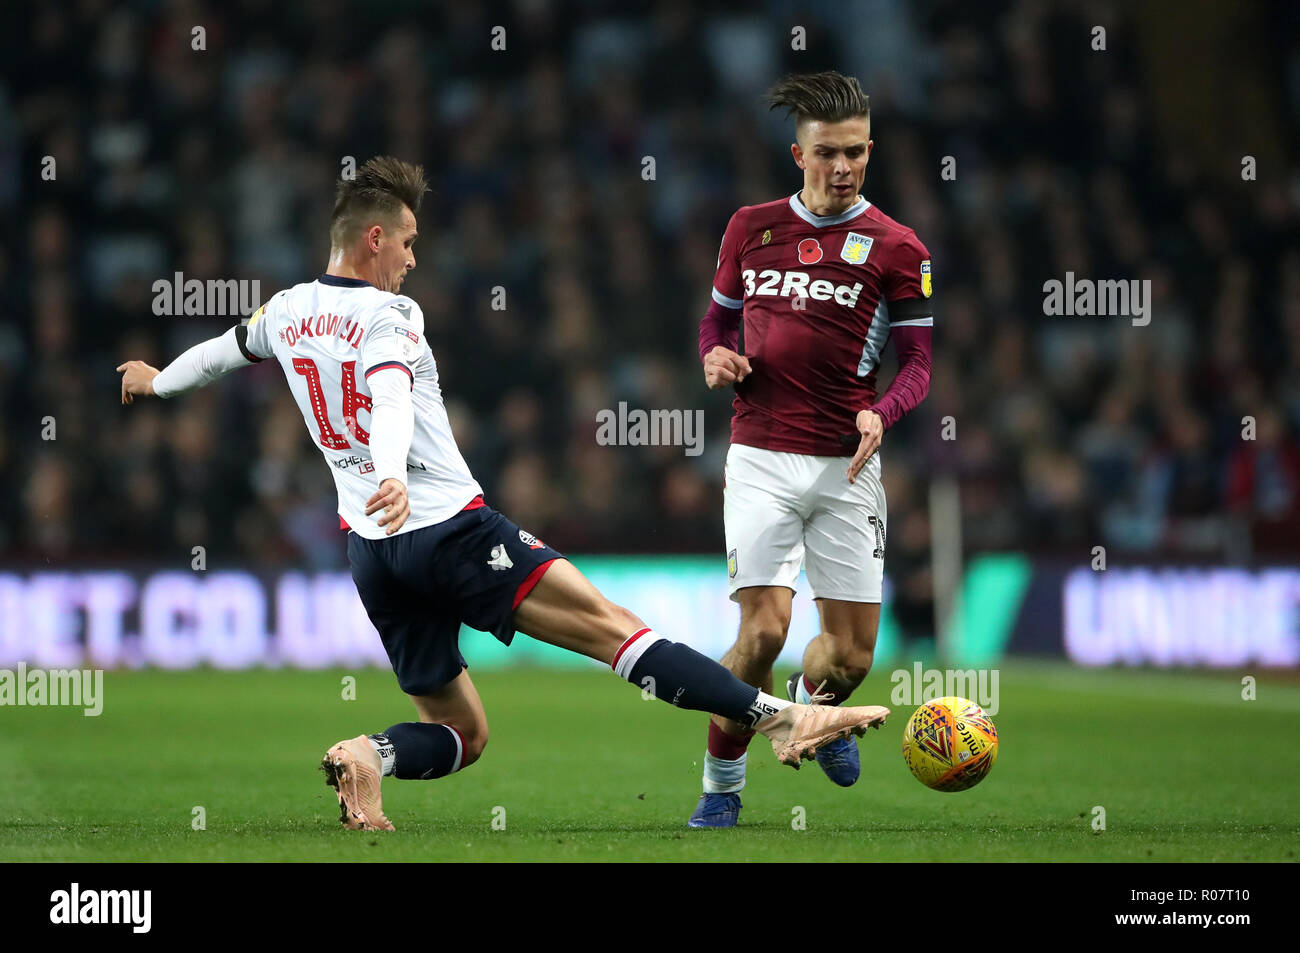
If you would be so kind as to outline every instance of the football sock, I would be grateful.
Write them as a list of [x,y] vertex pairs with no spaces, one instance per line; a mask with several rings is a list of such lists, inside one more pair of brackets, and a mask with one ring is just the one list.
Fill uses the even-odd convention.
[[648,628],[643,628],[628,638],[616,653],[611,666],[619,676],[677,707],[720,715],[750,728],[791,704],[748,685],[718,663],[685,645],[667,640]]
[[386,732],[367,736],[381,758],[384,776],[392,775],[400,779],[433,779],[443,777],[459,770],[463,760],[464,744],[459,732],[449,725],[425,723],[402,723],[391,726]]
[[707,751],[718,759],[729,760],[735,760],[744,756],[748,746],[755,734],[752,730],[740,735],[728,733],[711,720],[709,723]]
[[730,735],[710,719],[708,735],[708,746],[705,754],[703,776],[703,789],[705,793],[735,793],[743,789],[745,782],[746,749],[754,734],[753,730],[741,735]]

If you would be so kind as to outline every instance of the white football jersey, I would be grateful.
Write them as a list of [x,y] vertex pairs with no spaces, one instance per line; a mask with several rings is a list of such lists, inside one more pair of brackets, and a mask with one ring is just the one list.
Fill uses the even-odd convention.
[[365,538],[383,539],[387,532],[375,522],[383,512],[365,516],[366,502],[379,487],[369,446],[371,396],[367,375],[384,368],[398,367],[411,376],[415,427],[407,461],[407,489],[411,514],[398,533],[407,532],[449,519],[482,492],[456,446],[442,398],[435,361],[426,341],[422,311],[411,298],[382,291],[362,280],[327,275],[277,293],[247,320],[246,348],[254,358],[277,358],[314,441],[332,468],[338,494],[338,512],[349,528]]

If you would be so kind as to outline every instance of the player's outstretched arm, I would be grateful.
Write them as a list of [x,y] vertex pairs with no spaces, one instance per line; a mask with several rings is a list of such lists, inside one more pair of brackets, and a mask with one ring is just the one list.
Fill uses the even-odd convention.
[[251,356],[240,336],[243,327],[235,326],[219,337],[207,340],[185,351],[161,371],[141,361],[128,361],[118,366],[117,371],[122,374],[122,404],[131,404],[136,396],[156,396],[164,398],[203,386],[236,369],[261,360]]

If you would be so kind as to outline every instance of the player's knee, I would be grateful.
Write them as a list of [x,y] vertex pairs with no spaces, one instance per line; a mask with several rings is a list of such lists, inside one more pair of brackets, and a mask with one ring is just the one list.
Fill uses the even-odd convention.
[[486,723],[482,723],[473,733],[465,736],[463,740],[464,746],[461,768],[462,770],[477,761],[481,756],[486,746],[489,736],[489,732]]
[[486,718],[469,716],[446,724],[458,735],[460,746],[460,771],[478,760],[487,744],[489,733]]
[[769,618],[742,627],[738,641],[740,652],[762,664],[769,665],[774,664],[783,649],[786,638],[786,628],[777,619]]
[[784,647],[791,618],[790,606],[779,604],[762,604],[752,607],[743,614],[738,640],[739,650],[762,664],[774,664]]

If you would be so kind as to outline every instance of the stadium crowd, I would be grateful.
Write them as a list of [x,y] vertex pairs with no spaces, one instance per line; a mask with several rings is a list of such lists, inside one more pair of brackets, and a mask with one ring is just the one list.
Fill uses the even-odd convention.
[[[120,407],[116,364],[137,357],[159,366],[232,319],[154,314],[155,280],[258,279],[263,296],[324,271],[333,183],[347,162],[386,152],[424,164],[434,187],[421,212],[416,270],[402,289],[421,305],[460,446],[493,505],[565,552],[722,552],[721,473],[728,442],[729,394],[705,390],[695,345],[724,225],[735,208],[792,194],[801,184],[788,152],[792,126],[762,106],[763,89],[786,72],[834,68],[859,75],[872,98],[874,151],[864,194],[923,238],[935,260],[934,376],[929,399],[883,442],[891,560],[924,589],[930,480],[947,475],[958,482],[967,550],[1026,549],[1084,561],[1097,543],[1137,557],[1254,558],[1300,551],[1300,165],[1300,29],[1248,30],[1256,13],[1225,14],[1224,65],[1263,71],[1276,100],[1245,105],[1258,144],[1222,134],[1232,116],[1205,109],[1199,149],[1187,149],[1152,76],[1168,55],[1138,42],[1139,18],[1126,4],[851,1],[821,12],[795,4],[517,2],[507,5],[385,3],[359,11],[345,2],[95,2],[30,4],[0,39],[8,63],[0,93],[0,199],[5,215],[0,288],[0,552],[9,563],[188,562],[193,545],[207,546],[209,564],[344,566],[332,481],[271,361],[186,398]],[[705,410],[705,449],[599,446],[596,413],[623,401],[631,408]],[[1151,280],[1151,319],[1046,316],[1043,282],[1075,276]],[[1106,11],[1108,50],[1093,49],[1094,6]],[[1258,153],[1257,179],[1241,180],[1242,156]],[[805,28],[804,49],[792,49],[793,26]]]

